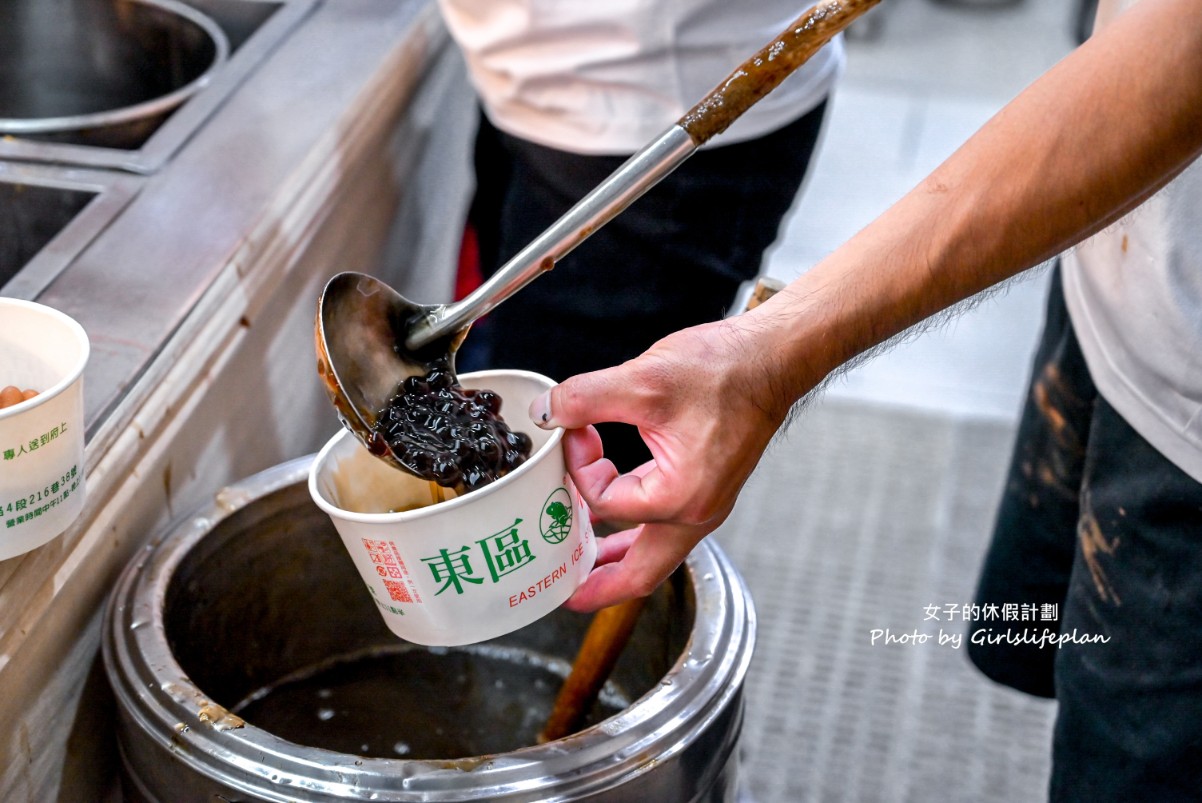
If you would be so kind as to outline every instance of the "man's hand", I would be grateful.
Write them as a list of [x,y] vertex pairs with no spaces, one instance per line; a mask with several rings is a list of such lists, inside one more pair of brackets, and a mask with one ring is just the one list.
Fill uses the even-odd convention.
[[[565,451],[570,473],[596,519],[608,522],[639,522],[602,540],[595,569],[567,606],[584,612],[650,593],[678,566],[696,544],[726,519],[740,490],[787,413],[793,397],[773,388],[772,350],[763,348],[748,315],[724,321],[688,329],[668,336],[638,358],[617,367],[571,378],[531,404],[531,417],[542,427],[566,427]],[[603,454],[600,438],[589,423],[614,420],[637,426],[655,459],[622,476]]]

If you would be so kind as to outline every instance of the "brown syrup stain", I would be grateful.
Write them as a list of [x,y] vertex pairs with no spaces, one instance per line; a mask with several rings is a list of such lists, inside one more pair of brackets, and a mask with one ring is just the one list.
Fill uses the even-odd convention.
[[1081,454],[1083,450],[1078,434],[1070,426],[1061,408],[1067,404],[1080,404],[1074,394],[1068,389],[1056,365],[1046,365],[1032,389],[1035,404],[1046,420],[1057,442],[1062,448]]
[[1066,499],[1075,499],[1078,495],[1077,478],[1079,474],[1078,468],[1085,452],[1081,434],[1072,426],[1070,418],[1063,413],[1065,409],[1082,406],[1082,402],[1065,383],[1056,365],[1046,365],[1032,385],[1032,399],[1036,408],[1044,418],[1055,444],[1055,449],[1049,450],[1047,455],[1037,458],[1034,463],[1027,461],[1021,466],[1024,476],[1034,479]]
[[1117,537],[1108,539],[1101,529],[1088,506],[1088,493],[1086,493],[1086,506],[1083,510],[1081,519],[1078,525],[1078,538],[1083,558],[1088,569],[1096,591],[1101,601],[1121,606],[1121,599],[1110,582],[1102,565],[1103,557],[1114,557],[1121,540]]

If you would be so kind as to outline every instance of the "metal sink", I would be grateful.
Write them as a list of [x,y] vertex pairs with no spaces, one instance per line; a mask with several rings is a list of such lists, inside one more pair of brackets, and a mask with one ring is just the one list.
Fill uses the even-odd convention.
[[[79,0],[70,0],[71,7],[85,10],[66,14],[60,2],[47,15],[43,0],[4,0],[5,24],[14,40],[4,50],[11,63],[2,69],[9,92],[0,95],[5,105],[16,109],[15,119],[7,129],[0,128],[0,159],[117,169],[146,175],[160,169],[319,0]],[[54,115],[56,119],[71,119],[71,103],[88,102],[107,93],[117,103],[142,110],[136,120],[122,121],[121,137],[112,136],[111,127],[85,125],[73,130],[38,130],[37,114]],[[189,19],[183,30],[142,30],[152,25],[141,25],[136,33],[141,40],[136,48],[110,43],[115,36],[100,37],[94,17],[119,30],[114,35],[135,35],[127,16],[163,13],[157,6],[182,10]],[[34,47],[23,48],[21,25],[48,35],[45,48],[82,49],[71,44],[71,27],[83,27],[89,51],[104,47],[105,53],[86,52],[75,59],[48,58]],[[116,60],[138,75],[128,81],[105,77],[101,88],[97,73],[111,68]],[[40,85],[31,79],[35,67],[55,70],[41,96],[27,88]],[[216,24],[207,41],[195,44],[200,53],[187,56],[187,38],[199,39],[195,31]],[[169,78],[166,73],[180,73],[174,81]]]
[[123,148],[142,142],[157,123],[204,86],[228,56],[228,40],[216,22],[177,0],[72,0],[66,3],[36,0],[8,0],[0,9],[0,133],[50,141],[73,141]]
[[136,194],[145,178],[110,172],[40,165],[7,164],[0,162],[0,295],[33,300],[117,215]]
[[[183,4],[177,0],[0,0],[0,45],[0,121],[11,125],[0,131],[0,295],[34,300],[116,217],[141,189],[146,176],[160,169],[320,0],[187,0],[180,30],[169,29],[163,18]],[[116,106],[139,114],[96,127],[61,125],[62,121],[91,120]],[[217,46],[197,41],[199,30],[218,40]],[[61,53],[72,48],[84,51],[75,58],[62,58]],[[129,45],[119,41],[121,34],[140,40]],[[122,71],[140,73],[135,79],[123,80]],[[195,44],[196,55],[179,55]],[[113,29],[101,35],[101,25]]]

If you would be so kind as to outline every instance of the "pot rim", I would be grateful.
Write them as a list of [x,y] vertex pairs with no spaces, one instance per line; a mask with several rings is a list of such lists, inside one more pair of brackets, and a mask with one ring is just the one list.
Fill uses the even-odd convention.
[[[444,760],[371,758],[292,743],[251,724],[223,718],[224,713],[186,674],[169,648],[162,622],[168,580],[192,548],[223,520],[264,495],[307,482],[314,454],[278,465],[219,491],[212,501],[180,519],[155,538],[124,568],[105,609],[102,645],[103,661],[123,719],[184,763],[212,779],[267,800],[328,800],[358,798],[370,791],[378,801],[541,800],[538,791],[554,784],[555,799],[575,799],[564,794],[594,793],[651,768],[684,750],[741,690],[753,651],[756,623],[752,598],[736,569],[715,543],[701,541],[683,564],[693,579],[697,613],[684,650],[660,683],[621,712],[563,739],[499,754]],[[464,773],[472,774],[472,789],[464,789]],[[164,723],[175,726],[166,741],[163,736]]]

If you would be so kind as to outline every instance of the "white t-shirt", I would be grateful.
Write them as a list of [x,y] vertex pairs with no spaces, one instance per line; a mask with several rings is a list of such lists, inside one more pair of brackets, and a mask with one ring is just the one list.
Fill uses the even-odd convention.
[[[1064,256],[1062,276],[1067,306],[1086,361],[1100,393],[1146,441],[1193,478],[1202,483],[1202,161],[1198,161],[1127,217],[1086,241]],[[1137,0],[1117,5],[1130,6]]]
[[[439,0],[445,22],[464,54],[471,79],[493,124],[505,132],[549,147],[582,154],[629,154],[650,142],[680,118],[739,65],[782,32],[809,7],[794,0],[551,0]],[[751,139],[783,127],[817,106],[828,94],[844,62],[842,39],[837,37],[713,141],[727,143]]]
[[1195,162],[1180,176],[1122,220],[1094,236],[1064,257],[1063,282],[1067,305],[1086,360],[1100,393],[1142,437],[1193,478],[1202,483],[1202,162]]

